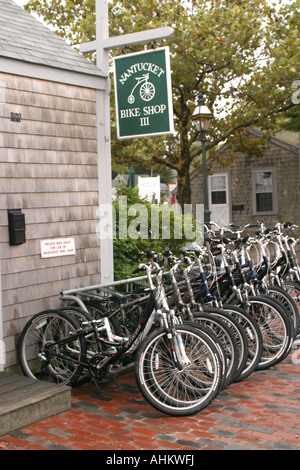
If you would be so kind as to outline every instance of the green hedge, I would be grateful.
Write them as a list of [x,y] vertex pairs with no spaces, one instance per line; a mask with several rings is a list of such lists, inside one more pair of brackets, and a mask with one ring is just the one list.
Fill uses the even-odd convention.
[[137,256],[148,248],[157,253],[162,253],[167,246],[175,255],[182,246],[186,246],[196,240],[196,224],[194,218],[190,215],[182,215],[170,209],[169,205],[162,205],[158,206],[150,204],[144,199],[139,196],[138,189],[119,185],[117,188],[117,197],[113,204],[115,222],[114,247],[114,272],[115,280],[119,280],[127,278],[133,277],[133,271],[141,260]]

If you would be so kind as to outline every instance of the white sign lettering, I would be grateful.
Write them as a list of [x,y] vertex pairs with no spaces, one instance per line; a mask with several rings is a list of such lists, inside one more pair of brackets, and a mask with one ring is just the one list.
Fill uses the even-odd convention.
[[126,81],[132,74],[136,74],[137,72],[148,71],[153,73],[159,77],[163,74],[165,74],[165,70],[154,64],[150,63],[137,63],[128,68],[126,72],[121,76],[119,80],[122,84],[123,85]]

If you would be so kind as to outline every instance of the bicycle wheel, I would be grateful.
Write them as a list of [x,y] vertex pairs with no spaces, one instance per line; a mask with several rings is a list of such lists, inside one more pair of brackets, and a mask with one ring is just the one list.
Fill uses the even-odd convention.
[[209,313],[226,322],[226,323],[234,335],[236,340],[239,351],[239,361],[236,373],[235,381],[240,375],[244,370],[246,366],[249,353],[248,340],[246,334],[244,330],[241,326],[238,321],[222,308],[223,309],[216,308],[210,307],[212,308],[205,308],[203,313]]
[[75,334],[80,328],[79,324],[75,319],[63,312],[58,310],[46,310],[35,315],[27,322],[21,334],[17,349],[20,366],[24,375],[36,379],[53,382],[66,385],[73,385],[80,376],[82,372],[82,366],[80,363],[85,359],[86,351],[86,346],[84,338]]
[[239,365],[239,350],[236,338],[234,334],[226,322],[222,319],[207,313],[193,313],[194,321],[196,325],[200,325],[207,329],[210,334],[214,334],[213,340],[219,344],[224,356],[226,367],[224,372],[225,378],[223,389],[230,385],[235,379]]
[[292,328],[290,319],[281,307],[272,299],[260,296],[250,296],[248,300],[249,302],[249,313],[257,322],[262,334],[263,342],[263,349],[261,359],[257,367],[258,370],[266,369],[278,363],[284,359],[290,351],[292,346],[293,340]]
[[291,319],[294,331],[294,340],[299,330],[299,313],[297,305],[292,297],[284,288],[277,286],[269,285],[271,286],[267,286],[267,290],[270,295],[279,302],[286,312]]
[[[300,316],[300,284],[293,281],[284,281],[283,287],[288,294],[292,297],[297,307],[298,312],[298,316]],[[296,335],[299,335],[300,331],[300,325],[297,332],[296,330]]]
[[263,347],[263,341],[261,332],[259,327],[256,321],[243,309],[237,306],[229,304],[224,304],[223,309],[232,317],[236,320],[243,330],[246,336],[248,345],[248,355],[246,363],[240,374],[235,381],[238,382],[245,379],[253,373],[256,369],[260,361]]
[[[73,316],[78,323],[84,327],[88,322],[91,326],[94,319],[91,315],[79,307],[73,306],[61,308],[61,311],[69,315]],[[86,351],[86,359],[89,360],[94,354],[98,352],[98,349],[96,337],[92,330],[90,333],[85,335]],[[83,368],[81,375],[77,377],[76,382],[75,379],[73,384],[72,382],[72,386],[79,386],[91,381],[91,377],[88,366],[87,368]]]
[[150,82],[147,82],[143,84],[140,89],[140,94],[141,98],[145,101],[150,101],[154,98],[155,94],[155,89],[154,85]]
[[203,334],[208,337],[209,340],[213,341],[214,345],[216,346],[221,363],[222,369],[221,368],[222,380],[220,383],[220,387],[219,391],[227,387],[229,383],[227,376],[228,372],[227,360],[225,352],[218,338],[212,330],[203,325],[196,321],[192,321],[184,320],[183,323],[185,325],[189,325],[199,331]]
[[181,325],[176,327],[176,335],[174,339],[181,343],[190,362],[180,369],[174,360],[174,343],[169,339],[168,334],[164,329],[155,330],[140,347],[137,354],[135,373],[138,386],[145,399],[154,407],[164,413],[175,416],[187,416],[198,412],[208,406],[218,393],[222,379],[220,359],[215,344],[198,330],[188,325]]

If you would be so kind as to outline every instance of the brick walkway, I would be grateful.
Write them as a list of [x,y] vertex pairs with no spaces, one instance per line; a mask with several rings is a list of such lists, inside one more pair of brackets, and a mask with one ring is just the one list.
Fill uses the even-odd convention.
[[72,391],[72,408],[68,411],[0,437],[0,450],[7,450],[132,450],[166,450],[170,451],[223,450],[300,450],[300,350],[296,350],[283,362],[271,370],[256,372],[245,381],[231,385],[218,396],[209,407],[195,416],[184,418],[176,418],[163,415],[155,410],[142,398],[136,385],[132,370],[119,377],[117,386],[113,384],[102,386],[100,395],[93,383],[86,384]]

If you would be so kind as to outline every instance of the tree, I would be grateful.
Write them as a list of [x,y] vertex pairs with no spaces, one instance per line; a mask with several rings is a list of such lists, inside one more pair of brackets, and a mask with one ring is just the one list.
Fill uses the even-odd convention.
[[[146,161],[150,166],[157,163],[177,171],[177,198],[182,207],[191,201],[190,179],[201,170],[201,146],[196,145],[197,135],[191,124],[191,118],[198,93],[202,91],[208,106],[214,113],[207,150],[210,160],[221,159],[228,165],[236,153],[246,147],[255,153],[260,147],[252,142],[244,131],[253,125],[269,133],[274,132],[278,125],[278,116],[295,106],[291,99],[293,82],[300,77],[300,41],[298,27],[300,19],[299,0],[295,0],[290,4],[259,0],[246,1],[240,0],[141,0],[137,2],[113,0],[110,4],[110,36],[158,27],[172,26],[176,35],[168,42],[171,54],[172,82],[176,135],[172,137],[138,139],[130,141],[116,141],[114,125],[112,129],[113,140],[112,149],[113,158],[119,162]],[[64,0],[29,0],[26,8],[37,13],[55,28],[59,34],[75,44],[94,39],[94,0]],[[227,152],[222,154],[217,151],[222,143],[227,143]],[[163,42],[154,45],[160,46]]]
[[283,113],[282,117],[279,122],[281,128],[285,130],[294,131],[299,131],[300,133],[300,106],[298,105],[284,113]]

